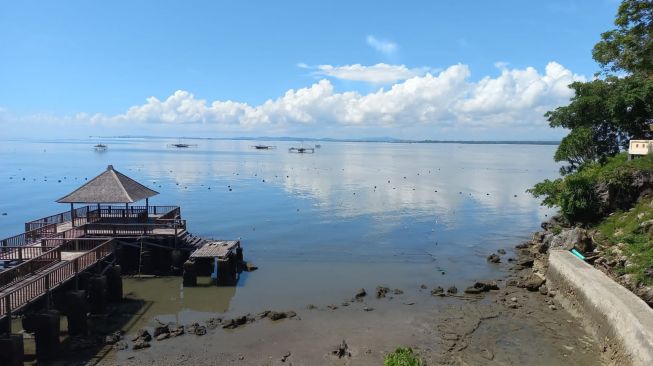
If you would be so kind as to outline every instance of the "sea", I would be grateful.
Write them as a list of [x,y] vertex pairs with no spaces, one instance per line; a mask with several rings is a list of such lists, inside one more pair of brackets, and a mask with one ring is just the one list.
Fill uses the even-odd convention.
[[[214,239],[240,239],[246,260],[260,267],[254,272],[243,272],[236,287],[215,287],[206,278],[198,288],[184,288],[179,277],[125,279],[125,295],[145,300],[149,305],[142,315],[145,322],[152,318],[185,321],[216,314],[253,312],[268,309],[294,308],[311,304],[322,305],[352,296],[360,288],[371,290],[380,285],[403,289],[418,289],[421,285],[463,288],[480,279],[495,279],[504,276],[509,258],[514,256],[514,246],[529,238],[543,220],[555,213],[525,191],[537,182],[558,176],[559,165],[552,160],[556,145],[433,143],[314,142],[189,139],[187,148],[174,148],[179,139],[151,138],[92,138],[71,140],[3,140],[0,146],[0,238],[21,233],[25,222],[68,210],[69,206],[54,202],[105,170],[108,165],[160,193],[150,199],[150,205],[178,205],[191,233]],[[313,153],[301,154],[288,152],[290,147],[311,147],[321,144]],[[504,248],[501,264],[488,263],[486,257]],[[109,146],[105,151],[97,151],[92,147],[100,142]],[[261,143],[275,148],[257,151],[253,146]]]

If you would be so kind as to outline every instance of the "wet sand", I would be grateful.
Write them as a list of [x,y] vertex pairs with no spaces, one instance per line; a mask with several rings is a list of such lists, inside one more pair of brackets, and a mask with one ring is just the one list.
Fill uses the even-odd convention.
[[[591,365],[604,364],[599,346],[583,328],[580,322],[558,306],[558,310],[552,310],[546,300],[556,302],[545,295],[500,283],[500,290],[480,295],[456,295],[444,297],[432,296],[429,289],[404,289],[406,293],[377,299],[369,288],[366,297],[360,302],[335,298],[333,304],[319,304],[313,309],[298,305],[296,317],[275,321],[260,319],[232,330],[216,327],[203,336],[188,334],[160,341],[152,340],[150,349],[138,350],[109,351],[97,364],[102,365],[195,365],[202,364],[225,365],[233,364],[246,365],[381,365],[385,354],[400,346],[410,346],[430,364],[468,364]],[[339,358],[332,353],[344,339],[351,355]],[[125,338],[129,340],[136,331],[130,331]],[[338,309],[330,309],[327,305],[335,305]],[[350,304],[343,307],[343,300]]]

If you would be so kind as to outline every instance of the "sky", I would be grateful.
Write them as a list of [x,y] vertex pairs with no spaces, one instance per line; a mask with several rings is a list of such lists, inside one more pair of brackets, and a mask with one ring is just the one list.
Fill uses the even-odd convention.
[[567,87],[571,82],[590,80],[598,69],[590,54],[601,33],[611,29],[619,2],[614,0],[378,1],[114,1],[60,1],[0,0],[0,125],[3,137],[16,138],[31,136],[61,138],[125,135],[220,137],[253,136],[284,136],[350,138],[383,137],[450,140],[557,140],[567,132],[549,128],[543,113],[567,103],[574,93]]

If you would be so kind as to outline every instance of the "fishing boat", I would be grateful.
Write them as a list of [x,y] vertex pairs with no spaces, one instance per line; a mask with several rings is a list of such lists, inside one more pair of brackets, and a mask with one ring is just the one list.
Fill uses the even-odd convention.
[[297,147],[293,147],[289,148],[289,150],[290,153],[313,153],[315,152],[315,148]]
[[108,148],[108,146],[103,144],[97,144],[95,145],[94,146],[94,150],[99,152],[102,151],[106,151]]
[[259,144],[257,145],[253,145],[252,148],[259,150],[265,150],[276,149],[276,146],[266,145]]
[[177,143],[169,144],[168,145],[169,148],[178,148],[183,149],[188,148],[195,147],[199,146],[197,144],[193,144],[183,143],[180,138],[180,140]]

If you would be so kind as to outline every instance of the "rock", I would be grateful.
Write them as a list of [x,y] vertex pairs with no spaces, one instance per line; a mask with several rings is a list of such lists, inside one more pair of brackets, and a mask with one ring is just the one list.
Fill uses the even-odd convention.
[[318,308],[313,304],[308,304],[306,307],[307,309],[312,310]]
[[506,250],[504,249],[499,249],[498,248],[497,253],[501,255],[505,255],[506,254]]
[[387,287],[381,286],[378,286],[376,290],[376,297],[379,298],[385,298],[386,294],[391,290]]
[[169,333],[171,337],[176,337],[184,334],[185,332],[185,330],[183,326],[181,325],[174,324],[168,326],[170,332]]
[[520,283],[519,287],[525,288],[530,291],[538,291],[540,286],[544,284],[545,280],[540,277],[536,275],[532,275],[527,278],[527,279]]
[[543,295],[547,295],[548,291],[548,290],[547,286],[543,284],[539,288],[539,292]]
[[362,300],[367,294],[365,289],[363,288],[361,288],[355,295],[355,299],[358,300]]
[[513,302],[517,302],[519,300],[515,297],[512,297],[510,300]]
[[114,344],[113,345],[113,349],[116,350],[125,350],[129,348],[127,342],[123,341],[119,341]]
[[257,266],[250,262],[247,262],[245,265],[245,269],[247,272],[251,272],[257,270],[258,268]]
[[149,342],[150,341],[146,341],[143,339],[140,339],[136,340],[132,347],[133,350],[138,350],[146,348],[148,348],[151,346]]
[[421,284],[420,287],[422,289],[427,289],[427,286],[425,284]]
[[198,336],[202,336],[206,334],[207,332],[207,328],[204,326],[200,326],[202,325],[195,327],[195,331],[194,334]]
[[400,295],[404,293],[401,289],[395,288],[397,289],[393,289],[395,290],[393,291],[395,295]]
[[447,293],[450,294],[455,294],[459,291],[458,290],[456,286],[451,286],[447,289]]
[[637,286],[638,282],[637,278],[635,274],[625,274],[618,278],[618,282],[624,286],[625,287],[632,291],[633,290],[638,287]]
[[262,319],[268,317],[271,311],[269,310],[265,310],[265,311],[258,313],[256,317],[258,318],[256,319]]
[[155,337],[157,341],[161,341],[166,339],[170,337],[170,333],[162,333]]
[[464,293],[471,294],[479,294],[483,291],[482,290],[481,288],[477,288],[473,286],[468,286],[464,291]]
[[653,268],[648,268],[643,271],[643,273],[644,275],[650,278],[653,278]]
[[345,340],[343,340],[341,344],[337,346],[337,348],[331,352],[339,358],[347,357],[351,357],[348,346]]
[[638,288],[636,292],[636,294],[650,306],[653,306],[653,287],[645,286],[641,286],[643,287]]
[[444,296],[444,290],[441,286],[437,286],[431,290],[431,295],[434,296]]
[[222,318],[211,318],[205,322],[207,328],[210,329],[216,329],[222,322]]
[[550,306],[549,304],[549,309],[552,310],[557,310],[557,307],[555,305],[551,304]]
[[490,360],[490,361],[494,359],[494,355],[493,352],[487,349],[484,349],[480,351],[480,356],[484,358],[485,359]]
[[519,308],[519,304],[517,303],[511,303],[507,306],[512,309],[516,309]]
[[331,310],[335,310],[338,309],[338,306],[333,304],[329,304],[331,305],[327,305],[327,308]]
[[124,332],[123,334],[123,332],[119,330],[105,337],[105,344],[109,345],[113,345],[117,343],[123,339]]
[[491,263],[500,263],[501,260],[499,256],[498,255],[494,253],[487,257],[487,261]]
[[569,229],[564,229],[558,234],[553,237],[549,245],[549,249],[555,249],[570,250],[575,248],[581,252],[586,253],[591,252],[594,248],[593,243],[586,230],[578,227],[576,227]]
[[166,325],[162,326],[159,326],[155,327],[154,331],[152,336],[155,338],[162,334],[168,334],[169,332],[168,326]]
[[291,355],[291,352],[290,351],[286,352],[281,358],[280,361],[285,363]]
[[139,340],[143,340],[143,341],[147,342],[151,341],[152,337],[149,332],[144,328],[142,328],[138,330],[136,336],[131,340],[135,342]]
[[[234,329],[239,327],[248,323],[254,322],[255,320],[254,318],[249,316],[250,315],[244,315],[242,316],[233,318],[226,321],[224,323],[222,327],[224,329]],[[195,324],[195,329],[199,326],[196,322]],[[190,329],[189,328],[189,333],[192,333]],[[269,313],[267,317],[270,317]],[[271,311],[270,314],[272,313]]]
[[532,268],[534,264],[534,259],[532,258],[522,258],[524,259],[520,259],[516,264],[525,268]]
[[515,248],[520,249],[527,249],[530,245],[531,247],[532,243],[527,241],[525,242],[523,242],[515,246]]
[[367,312],[372,311],[375,309],[371,307],[367,307],[367,306],[362,309]]
[[291,318],[296,316],[296,313],[293,311],[284,312],[270,311],[267,316],[271,320],[275,321],[287,318]]

